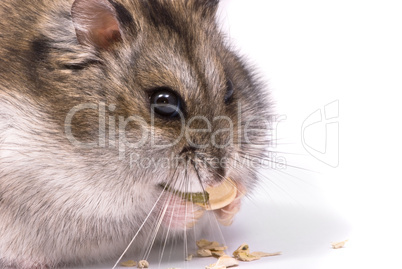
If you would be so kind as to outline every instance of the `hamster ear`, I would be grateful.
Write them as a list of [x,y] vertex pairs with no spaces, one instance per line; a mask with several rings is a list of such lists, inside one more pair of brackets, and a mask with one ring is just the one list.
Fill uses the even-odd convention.
[[217,7],[219,5],[220,1],[221,0],[207,0],[207,5],[214,7]]
[[73,23],[75,28],[78,41],[80,44],[94,46],[100,49],[108,49],[117,42],[122,41],[122,35],[121,26],[118,20],[116,11],[113,5],[107,0],[76,0],[73,4],[71,12]]

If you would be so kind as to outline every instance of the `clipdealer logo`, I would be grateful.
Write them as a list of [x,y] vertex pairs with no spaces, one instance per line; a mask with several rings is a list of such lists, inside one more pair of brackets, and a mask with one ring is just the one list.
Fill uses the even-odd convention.
[[315,111],[306,118],[302,125],[301,132],[301,141],[304,148],[310,155],[329,166],[335,168],[339,166],[339,100],[336,100]]

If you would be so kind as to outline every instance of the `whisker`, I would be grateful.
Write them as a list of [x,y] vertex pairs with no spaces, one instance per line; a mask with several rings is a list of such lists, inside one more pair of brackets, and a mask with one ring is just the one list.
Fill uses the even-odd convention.
[[[159,264],[160,265],[163,258],[164,252],[166,247],[169,234],[171,227],[173,213],[172,214],[169,223],[166,233],[166,235],[163,246],[160,257]],[[164,212],[163,217],[164,217],[166,213],[169,206],[169,203],[166,203],[164,210]],[[170,198],[169,196],[169,202],[172,201],[170,200],[175,198],[172,194]],[[174,206],[172,211],[173,212],[174,212]]]
[[[165,233],[164,232],[165,238],[164,243],[162,246],[162,247],[159,258],[159,267],[162,261],[167,243],[168,238],[171,227],[172,219],[172,214],[170,218],[169,224]],[[162,222],[162,218],[164,218],[166,214],[167,210],[169,206],[170,201],[175,198],[173,194],[171,194],[168,198],[168,200],[164,206],[163,208],[163,212],[161,220]],[[172,212],[174,212],[174,207],[173,210]]]
[[[264,156],[260,156],[247,152],[247,153],[240,150],[239,153],[240,156],[245,159],[251,162],[256,161],[250,158],[251,157],[258,159],[262,159],[267,156],[267,160],[271,162],[272,163],[280,165],[284,165],[283,163],[279,162],[276,161],[271,158],[268,157],[270,156],[262,155]],[[294,165],[286,164],[287,167],[291,167],[292,168],[310,172],[315,173],[315,171]],[[280,169],[272,168],[271,166],[271,169],[278,170]]]
[[[169,231],[170,232],[174,214],[175,212],[176,207],[176,203],[174,203],[172,210],[168,227],[166,232],[166,236],[164,241],[162,250],[159,262],[160,265],[161,263],[164,253],[167,243],[169,235]],[[166,203],[166,211],[171,199],[182,199],[182,198],[173,194],[169,197],[170,199],[168,203]],[[175,186],[179,178],[179,174],[175,180],[174,184]],[[182,181],[181,184],[184,184]],[[180,190],[180,185],[179,188]]]
[[[197,168],[197,167],[194,162],[191,162],[196,172],[197,177],[198,181],[199,182],[202,189],[203,196],[203,200],[206,201],[205,193],[206,191],[203,185],[199,172]],[[209,204],[209,201],[208,202]]]
[[[211,214],[208,214],[208,217],[211,227],[215,226],[212,224],[215,224],[219,233],[219,234],[221,238],[221,242],[224,242],[225,244],[226,245],[222,230],[218,220],[217,219],[215,215],[216,214],[212,214],[214,221],[214,223],[212,223],[211,216]],[[200,183],[202,188],[203,188],[203,192],[205,192],[205,190],[202,183],[199,172],[196,166],[193,164],[195,170],[197,175],[197,177]],[[204,202],[206,199],[204,195],[204,197]],[[209,205],[209,200],[208,203]]]
[[115,269],[123,258],[135,240],[142,229],[145,225],[147,221],[151,215],[157,204],[161,198],[165,190],[164,188],[157,200],[154,204],[150,211],[146,217],[136,233],[123,253],[119,258],[115,264],[112,269]]
[[[298,202],[298,201],[294,199],[291,195],[280,186],[276,183],[270,178],[263,174],[259,171],[257,170],[253,170],[253,172],[254,172],[259,176],[267,180],[277,188],[280,190],[290,198],[296,202]],[[237,161],[236,159],[235,161]],[[247,169],[249,169],[248,167]]]
[[[185,260],[188,255],[188,250],[187,233],[186,229],[184,229],[184,258]],[[190,188],[190,181],[188,177],[188,172],[187,161],[186,163],[185,172],[185,176],[184,181],[187,182],[187,185],[186,194]],[[187,216],[188,208],[188,204],[186,201],[185,208],[185,224],[187,224]],[[193,209],[192,212],[194,212]],[[194,218],[194,215],[193,216]]]
[[[271,168],[270,172],[271,171],[273,171],[284,174],[285,175],[301,181],[307,184],[311,185],[312,184],[299,177],[297,177],[289,173],[284,171],[284,169],[281,169]],[[285,164],[285,166],[300,170],[312,173],[317,173],[317,171],[296,166],[288,165],[290,164]],[[270,160],[271,164],[272,163],[283,165],[283,163],[277,162],[272,161],[274,160]],[[241,156],[247,160],[253,161],[247,157],[247,153],[246,156],[243,155]],[[252,154],[251,156],[253,156]]]
[[[149,256],[156,239],[158,233],[162,223],[164,216],[165,216],[167,207],[162,207],[157,217],[155,226],[153,234],[149,237],[150,239],[147,243],[148,247],[147,250],[144,255],[144,259],[147,260]],[[166,205],[168,205],[170,201],[170,197],[174,195],[169,193],[167,204],[165,200]],[[178,167],[176,167],[172,176],[172,178],[174,178],[176,174]],[[165,186],[165,190],[167,187],[168,186]]]
[[[159,213],[157,218],[156,223],[154,230],[152,234],[149,238],[151,238],[151,240],[147,242],[148,247],[144,255],[144,259],[147,260],[149,256],[152,249],[153,245],[155,241],[160,228],[164,217],[166,213],[166,210],[164,206],[163,208]],[[167,206],[169,204],[166,204],[166,208]]]

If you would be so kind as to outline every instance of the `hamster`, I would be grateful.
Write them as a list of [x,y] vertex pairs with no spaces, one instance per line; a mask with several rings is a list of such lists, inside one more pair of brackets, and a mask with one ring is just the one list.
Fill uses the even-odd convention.
[[65,265],[88,264],[119,257],[137,233],[131,249],[135,252],[149,239],[162,240],[163,235],[178,237],[195,225],[205,212],[203,208],[183,198],[179,193],[199,193],[230,178],[238,189],[237,199],[222,209],[215,210],[212,214],[224,224],[229,225],[240,206],[242,197],[249,194],[258,182],[257,170],[244,164],[249,159],[263,157],[266,152],[268,120],[273,106],[264,88],[247,65],[228,44],[216,21],[219,0],[38,0],[33,3],[20,0],[0,0],[0,268],[55,268]]

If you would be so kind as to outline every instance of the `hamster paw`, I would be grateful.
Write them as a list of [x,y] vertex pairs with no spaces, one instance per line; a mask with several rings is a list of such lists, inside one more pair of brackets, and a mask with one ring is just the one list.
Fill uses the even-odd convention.
[[221,224],[225,226],[229,226],[233,223],[234,217],[240,210],[241,206],[241,199],[244,195],[244,193],[243,192],[239,190],[236,197],[234,201],[225,207],[214,211],[215,215],[217,219]]

